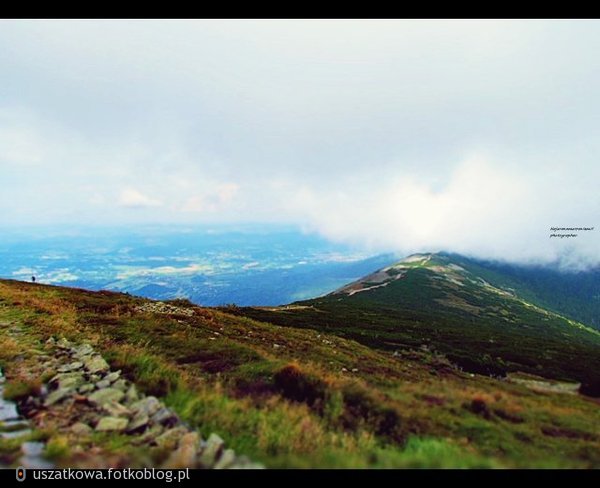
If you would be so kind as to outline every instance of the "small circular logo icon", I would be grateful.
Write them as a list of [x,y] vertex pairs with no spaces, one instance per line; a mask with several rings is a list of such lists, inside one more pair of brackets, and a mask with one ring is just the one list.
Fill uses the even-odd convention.
[[24,481],[26,477],[26,471],[24,467],[17,467],[16,472],[16,477],[17,481]]

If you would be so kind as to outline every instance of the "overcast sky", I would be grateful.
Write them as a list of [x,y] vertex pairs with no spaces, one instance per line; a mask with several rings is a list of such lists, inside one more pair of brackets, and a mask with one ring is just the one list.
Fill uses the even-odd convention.
[[562,254],[579,263],[600,263],[600,234],[595,230],[570,239],[549,239],[550,226],[597,226],[600,206],[600,21],[217,21],[1,21],[0,30],[0,225],[26,224],[252,222],[294,223],[332,239],[363,245],[369,249],[404,252],[445,250],[524,261],[550,261]]

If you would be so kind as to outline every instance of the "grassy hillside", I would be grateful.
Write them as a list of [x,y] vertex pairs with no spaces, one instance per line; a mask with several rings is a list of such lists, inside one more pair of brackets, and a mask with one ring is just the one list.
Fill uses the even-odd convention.
[[[203,435],[217,431],[234,450],[270,467],[600,467],[599,404],[584,396],[529,389],[527,381],[498,380],[458,370],[442,355],[430,349],[405,347],[422,344],[436,337],[423,328],[419,337],[387,335],[381,319],[366,309],[359,317],[366,328],[343,331],[343,320],[350,320],[354,309],[308,309],[312,315],[305,316],[302,327],[284,327],[239,316],[223,310],[200,308],[185,302],[170,303],[170,306],[121,294],[0,281],[0,366],[6,371],[9,385],[19,385],[36,352],[51,337],[90,343],[143,392],[158,396],[191,425],[199,428]],[[49,425],[43,434],[54,455],[67,464],[72,454],[64,432]],[[127,449],[127,438],[94,437],[90,442],[98,447],[110,444],[113,449]],[[338,327],[324,327],[305,318],[342,312]],[[416,273],[415,279],[430,282],[426,270]],[[269,317],[293,315],[293,309],[270,314]],[[10,442],[0,439],[0,451],[10,449]],[[567,331],[577,338],[580,328],[573,326]],[[19,334],[9,336],[8,329],[17,329]],[[323,303],[336,303],[337,298],[327,298]],[[378,347],[390,340],[390,347]]]
[[600,329],[600,268],[574,272],[566,272],[546,267],[530,265],[531,266],[476,260],[453,254],[447,256],[454,262],[485,279],[493,285],[500,288],[511,290],[528,301],[542,307],[564,315],[570,318],[584,323],[596,329]]
[[256,319],[288,326],[313,328],[355,340],[371,347],[388,351],[419,347],[426,347],[440,352],[467,371],[501,376],[511,371],[522,371],[551,378],[597,383],[600,373],[600,333],[580,323],[536,306],[514,293],[494,286],[478,275],[461,266],[448,255],[423,255],[382,270],[324,297],[301,302],[292,307],[240,309],[236,312]]

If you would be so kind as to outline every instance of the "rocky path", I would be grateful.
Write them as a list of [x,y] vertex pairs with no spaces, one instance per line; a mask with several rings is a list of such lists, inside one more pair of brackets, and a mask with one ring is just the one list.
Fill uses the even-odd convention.
[[[0,399],[0,421],[6,426],[6,422],[21,423],[14,431],[14,436],[24,435],[32,428],[42,430],[51,428],[79,439],[90,438],[97,434],[106,436],[112,433],[128,440],[129,447],[145,451],[162,453],[162,459],[140,463],[165,468],[261,468],[261,466],[227,448],[221,438],[214,432],[205,440],[156,397],[143,395],[134,384],[123,377],[120,371],[113,371],[101,355],[89,344],[74,344],[63,338],[58,340],[49,339],[36,361],[37,369],[31,374],[39,374],[43,371],[54,371],[58,372],[39,391],[19,401],[18,405]],[[22,455],[15,464],[44,467],[50,464],[43,460],[44,446],[41,442],[24,442],[21,446]],[[94,467],[106,467],[127,462],[104,457],[98,453],[93,462]],[[85,465],[91,453],[85,453],[79,465]],[[18,327],[12,327],[8,333],[18,334]]]
[[[23,416],[19,414],[16,403],[5,399],[4,395],[5,377],[0,369],[0,439],[17,439],[28,436],[31,432],[31,425]],[[36,468],[41,469],[52,468],[53,464],[43,458],[44,443],[37,441],[28,440],[23,442],[20,447],[20,452],[15,464],[28,468]],[[9,467],[4,465],[0,462],[0,468]]]

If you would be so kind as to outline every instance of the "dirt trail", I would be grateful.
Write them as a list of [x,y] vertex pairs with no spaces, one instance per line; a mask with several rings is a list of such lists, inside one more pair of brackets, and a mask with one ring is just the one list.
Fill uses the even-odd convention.
[[542,379],[538,379],[515,377],[511,377],[509,374],[509,381],[522,385],[534,391],[545,393],[560,393],[564,394],[577,395],[580,387],[580,383],[549,381]]

